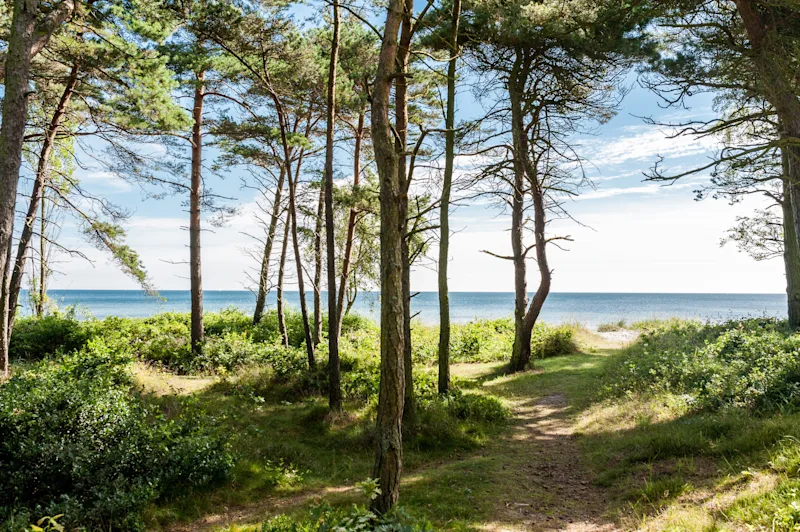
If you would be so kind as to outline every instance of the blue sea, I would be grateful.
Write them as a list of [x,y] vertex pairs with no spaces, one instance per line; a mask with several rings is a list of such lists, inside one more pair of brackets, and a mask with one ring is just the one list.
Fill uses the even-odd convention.
[[[715,321],[730,318],[771,316],[786,318],[786,294],[687,294],[643,293],[551,293],[546,302],[540,319],[549,323],[577,322],[591,327],[603,323],[621,320],[632,321],[654,318],[681,317]],[[152,298],[138,291],[118,290],[51,290],[48,295],[62,308],[72,305],[78,307],[80,313],[101,318],[112,315],[132,317],[143,317],[166,311],[187,312],[190,307],[189,291],[160,291],[161,299]],[[513,314],[513,294],[489,292],[454,292],[450,294],[451,318],[454,322],[465,322],[478,318],[508,317]],[[204,291],[204,309],[208,313],[232,306],[250,312],[254,307],[255,297],[250,291]],[[438,297],[436,292],[421,292],[412,299],[412,310],[423,323],[438,323]],[[378,319],[379,311],[378,293],[360,294],[353,311]],[[298,292],[288,292],[287,299],[290,306],[299,307]],[[273,309],[277,303],[273,292],[268,299],[268,306]],[[27,297],[23,293],[20,300],[25,301]],[[323,303],[327,299],[323,292]]]

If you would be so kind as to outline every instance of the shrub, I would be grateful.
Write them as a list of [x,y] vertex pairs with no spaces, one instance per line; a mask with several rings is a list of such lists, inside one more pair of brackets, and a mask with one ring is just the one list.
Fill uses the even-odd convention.
[[567,325],[552,326],[542,323],[538,323],[534,328],[532,336],[532,356],[535,358],[547,358],[566,355],[576,352],[577,348],[573,339],[573,328]]
[[170,420],[134,393],[127,367],[132,359],[129,352],[111,352],[102,339],[93,339],[83,350],[50,363],[41,363],[30,370],[15,375],[0,387],[0,492],[4,494],[4,504],[14,505],[0,507],[0,522],[22,513],[34,516],[65,514],[63,521],[69,528],[80,527],[137,531],[143,527],[142,514],[147,505],[160,497],[177,495],[187,490],[208,485],[226,477],[233,465],[224,439],[215,433],[206,418],[193,414]]
[[619,320],[621,321],[600,324],[597,328],[597,332],[615,332],[627,329],[627,325],[625,320]]
[[513,321],[509,319],[498,319],[494,320],[477,320],[464,324],[454,325],[451,340],[451,356],[453,362],[485,362],[506,360],[510,355],[513,342]]
[[65,313],[57,313],[40,318],[34,317],[23,317],[15,319],[10,344],[10,353],[13,358],[18,359],[38,360],[59,352],[68,352],[82,347],[88,339],[89,333],[75,317],[74,312],[69,311]]
[[696,409],[717,410],[727,408],[741,408],[757,412],[785,409],[794,410],[800,405],[800,336],[791,333],[784,322],[772,319],[750,319],[717,324],[703,324],[696,322],[668,322],[644,334],[606,369],[607,390],[615,394],[671,392],[684,395],[687,402]]
[[462,420],[492,423],[499,423],[504,421],[508,418],[509,412],[498,399],[492,396],[481,395],[456,392],[449,397],[445,399],[450,413],[455,417]]
[[430,532],[434,530],[428,522],[414,523],[402,510],[398,509],[379,517],[362,506],[355,506],[348,508],[334,508],[326,504],[313,507],[309,515],[300,517],[281,515],[263,523],[261,528],[261,532],[365,532],[369,531],[380,532]]

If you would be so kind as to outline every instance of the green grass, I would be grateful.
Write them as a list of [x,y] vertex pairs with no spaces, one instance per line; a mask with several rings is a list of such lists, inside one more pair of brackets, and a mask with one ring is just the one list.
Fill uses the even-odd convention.
[[[565,523],[576,519],[613,520],[623,529],[716,531],[746,529],[800,530],[800,413],[787,402],[782,408],[749,408],[741,401],[699,403],[691,383],[712,382],[715,373],[750,375],[766,361],[779,361],[794,339],[777,324],[738,323],[721,327],[673,320],[636,326],[646,335],[631,347],[620,349],[588,331],[570,326],[570,355],[535,360],[531,371],[506,375],[507,320],[472,323],[461,327],[453,379],[460,392],[453,399],[441,400],[433,394],[436,328],[415,326],[415,383],[420,393],[420,422],[406,437],[400,505],[413,522],[430,522],[434,530],[484,530],[536,528],[529,523]],[[222,530],[257,531],[269,517],[281,514],[304,522],[321,500],[341,519],[349,519],[345,509],[368,501],[356,485],[369,477],[373,460],[373,436],[376,402],[371,377],[377,353],[374,325],[358,323],[346,331],[342,348],[351,374],[360,379],[342,414],[329,415],[323,388],[310,386],[292,365],[279,379],[273,362],[243,363],[227,371],[187,377],[139,360],[134,374],[147,402],[158,407],[167,418],[180,417],[188,405],[214,418],[220,432],[228,435],[235,460],[232,480],[206,490],[164,499],[149,508],[145,516],[149,529],[164,530],[210,522]],[[232,315],[212,319],[214,335],[241,334],[250,325]],[[570,482],[595,494],[595,498],[563,497],[557,489]],[[81,338],[70,325],[58,321],[59,330],[68,330],[70,341]],[[739,388],[705,388],[709,392],[739,393]],[[687,363],[677,364],[663,355],[683,356]],[[656,379],[648,369],[673,372]],[[643,371],[633,387],[627,375]],[[552,478],[536,473],[538,467],[555,474]],[[54,346],[58,335],[51,335],[44,344]],[[32,334],[24,345],[40,345]],[[705,354],[702,360],[691,359],[697,351]],[[176,318],[164,318],[169,328]],[[716,357],[725,356],[726,367]]]

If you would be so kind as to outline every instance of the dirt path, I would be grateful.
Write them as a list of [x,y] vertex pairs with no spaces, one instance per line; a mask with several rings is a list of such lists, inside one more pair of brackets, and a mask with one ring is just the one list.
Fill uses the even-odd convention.
[[489,526],[489,530],[506,531],[528,530],[535,531],[607,532],[621,530],[604,514],[608,505],[607,496],[602,489],[594,485],[590,475],[583,466],[581,454],[574,438],[574,421],[567,398],[561,394],[552,394],[521,403],[513,409],[518,422],[510,444],[518,452],[525,452],[529,458],[520,470],[508,473],[516,476],[519,484],[529,493],[529,498],[517,493],[518,500],[508,499],[498,513],[498,521]]

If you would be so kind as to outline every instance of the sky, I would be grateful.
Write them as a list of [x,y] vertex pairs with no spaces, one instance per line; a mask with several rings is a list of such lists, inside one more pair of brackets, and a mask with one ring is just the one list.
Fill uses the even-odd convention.
[[[671,170],[701,166],[714,151],[713,139],[669,138],[668,131],[645,123],[641,117],[647,116],[666,121],[711,116],[711,97],[703,95],[693,98],[688,109],[661,109],[657,96],[634,84],[616,117],[579,142],[578,152],[584,157],[596,186],[568,203],[569,211],[578,222],[556,221],[549,230],[572,237],[563,250],[549,247],[553,292],[770,293],[786,291],[781,258],[758,263],[732,245],[720,246],[720,240],[737,218],[767,204],[760,197],[732,206],[724,200],[695,200],[694,190],[709,180],[707,174],[688,177],[670,186],[645,181],[644,174],[660,156]],[[77,171],[86,188],[128,209],[133,214],[126,225],[129,232],[128,242],[140,255],[157,289],[189,289],[187,257],[188,213],[180,198],[150,199],[135,186],[98,168]],[[464,203],[451,211],[452,238],[449,287],[453,291],[513,291],[512,263],[483,253],[510,254],[509,217],[482,199]],[[240,186],[246,170],[236,167],[225,174],[225,180],[208,183],[216,192],[236,198],[242,212],[224,227],[203,232],[203,282],[205,290],[237,290],[250,288],[248,273],[258,264],[246,251],[255,242],[250,235],[262,233],[253,216],[258,211],[253,192]],[[117,270],[104,255],[83,242],[67,221],[60,237],[67,245],[81,249],[93,261],[60,257],[51,289],[136,289],[137,285]],[[437,282],[432,260],[415,268],[411,280],[415,291],[436,291]],[[459,100],[459,115],[475,115],[477,103],[462,91]],[[529,265],[529,288],[534,291],[538,279],[534,262]],[[340,160],[340,178],[349,180],[348,165]],[[428,255],[433,259],[439,254],[435,244]]]

